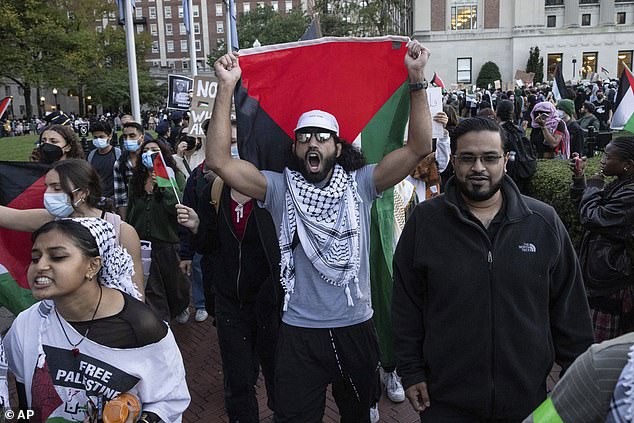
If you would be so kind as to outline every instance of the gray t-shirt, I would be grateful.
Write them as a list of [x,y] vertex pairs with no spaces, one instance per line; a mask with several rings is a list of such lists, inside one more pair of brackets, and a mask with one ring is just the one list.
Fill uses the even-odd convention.
[[[363,298],[358,300],[354,294],[355,290],[352,281],[350,285],[354,306],[348,306],[344,287],[334,286],[323,280],[306,255],[300,243],[294,250],[294,257],[296,280],[293,293],[288,304],[288,309],[283,315],[283,322],[293,326],[311,328],[331,328],[349,326],[364,322],[371,318],[373,313],[371,303],[369,270],[370,214],[372,203],[379,196],[373,178],[374,165],[368,165],[356,171],[357,190],[362,201],[359,205],[360,221],[360,252],[359,285]],[[270,212],[275,223],[278,238],[280,234],[282,218],[286,210],[285,196],[287,187],[284,174],[268,171],[262,171],[267,180],[267,189],[264,203],[259,203]]]

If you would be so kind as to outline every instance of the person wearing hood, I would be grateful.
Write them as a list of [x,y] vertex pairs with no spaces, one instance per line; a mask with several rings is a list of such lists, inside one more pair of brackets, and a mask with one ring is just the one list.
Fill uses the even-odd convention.
[[555,158],[568,159],[570,156],[570,136],[565,123],[560,117],[555,107],[552,103],[544,101],[536,104],[530,113],[532,130],[530,138],[537,153],[539,158]]
[[157,139],[156,137],[156,142],[162,142],[169,149],[173,151],[172,145],[171,145],[169,140],[171,137],[171,129],[168,121],[165,120],[161,122],[156,126]]

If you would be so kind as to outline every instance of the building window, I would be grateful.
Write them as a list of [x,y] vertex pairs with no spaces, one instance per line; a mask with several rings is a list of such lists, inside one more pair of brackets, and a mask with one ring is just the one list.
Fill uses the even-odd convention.
[[477,5],[467,5],[465,6],[452,6],[451,11],[451,30],[462,30],[477,29]]
[[616,16],[616,24],[621,25],[627,24],[626,23],[626,12],[618,12]]
[[179,25],[179,31],[181,35],[186,34],[186,28],[185,24],[181,22]]
[[562,5],[564,4],[564,0],[545,0],[545,6],[555,6]]
[[582,70],[581,68],[583,78],[590,78],[592,74],[597,72],[598,52],[584,52],[582,62]]
[[216,4],[215,7],[216,12],[216,16],[222,16],[223,14],[223,5],[221,4]]
[[556,27],[556,15],[551,15],[547,16],[547,27],[551,28]]
[[248,2],[244,3],[243,4],[243,13],[249,13],[251,9],[251,4]]
[[5,96],[11,96],[11,91],[12,93],[11,86],[6,85],[5,88]]
[[199,7],[198,5],[193,5],[193,17],[195,17],[195,18],[200,16]]
[[149,18],[152,19],[156,19],[156,8],[154,7],[150,7],[148,8],[149,12]]
[[182,6],[178,6],[178,18],[183,18],[183,8]]
[[180,40],[180,48],[181,52],[187,52],[188,50],[188,40],[184,39],[182,40]]
[[200,24],[198,23],[194,23],[194,34],[200,34]]
[[619,51],[617,57],[617,72],[616,77],[620,77],[626,64],[632,70],[633,62],[633,50],[628,51]]
[[189,61],[183,61],[182,64],[182,69],[184,70],[188,70],[189,68]]
[[103,31],[103,27],[99,25],[100,26],[96,26],[96,32],[98,33],[102,33]]
[[152,53],[158,53],[159,51],[159,46],[158,41],[153,41],[152,44]]
[[169,36],[173,35],[173,25],[171,23],[167,23],[166,26],[166,35],[170,35]]
[[109,11],[108,16],[111,19],[115,19],[116,17],[116,13],[114,12],[110,12]]
[[139,6],[135,8],[135,14],[136,18],[142,18],[142,7]]
[[549,80],[553,80],[557,64],[561,62],[564,56],[560,53],[551,53],[553,54],[548,54],[547,61],[547,79]]
[[582,20],[581,25],[584,26],[590,26],[591,24],[591,14],[582,14]]
[[285,9],[288,13],[289,12],[291,11],[293,7],[292,6],[292,1],[286,1],[285,4]]
[[170,53],[174,52],[174,41],[172,40],[167,40],[167,52],[171,52]]
[[271,5],[273,9],[273,10],[277,12],[279,9],[278,3],[277,1],[273,1],[272,0]]
[[144,30],[144,26],[142,25],[136,25],[136,30],[137,34],[139,34],[143,32]]
[[195,47],[196,51],[201,51],[201,41],[199,40],[195,40]]
[[224,33],[224,23],[221,21],[216,21],[216,32],[220,34],[223,33]]
[[156,36],[158,32],[157,29],[157,24],[150,24],[150,27],[151,35]]
[[263,2],[258,1],[257,3],[256,1],[257,8],[263,8],[265,7],[265,3]]
[[472,62],[472,58],[457,58],[457,83],[465,83],[470,84],[472,80],[471,74]]
[[165,6],[164,9],[164,14],[165,18],[171,19],[172,17],[172,11],[171,6]]

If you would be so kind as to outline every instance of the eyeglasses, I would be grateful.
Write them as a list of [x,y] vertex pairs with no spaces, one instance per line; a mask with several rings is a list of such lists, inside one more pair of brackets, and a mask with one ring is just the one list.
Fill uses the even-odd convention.
[[462,154],[460,155],[454,155],[455,159],[462,164],[467,165],[471,165],[475,163],[477,159],[480,159],[482,163],[486,166],[487,165],[493,165],[498,164],[503,155],[485,154],[487,155],[477,156],[469,154]]
[[307,143],[310,141],[312,135],[314,135],[318,142],[323,143],[327,141],[332,137],[332,133],[326,132],[311,131],[309,132],[296,132],[296,141],[302,144]]

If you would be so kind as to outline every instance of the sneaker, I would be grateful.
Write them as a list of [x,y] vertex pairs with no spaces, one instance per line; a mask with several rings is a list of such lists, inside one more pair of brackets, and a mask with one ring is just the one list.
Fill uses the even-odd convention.
[[405,394],[400,378],[395,371],[391,371],[393,372],[385,373],[384,380],[388,397],[392,402],[399,403],[403,402],[405,399]]
[[380,417],[378,407],[378,403],[377,403],[372,407],[370,409],[370,422],[373,423],[378,423],[380,419]]
[[189,308],[187,308],[184,310],[175,318],[178,323],[183,324],[187,323],[188,320],[190,316],[190,313]]
[[197,322],[201,322],[205,321],[208,317],[208,313],[207,312],[205,309],[197,309],[196,312],[195,317],[195,321]]

